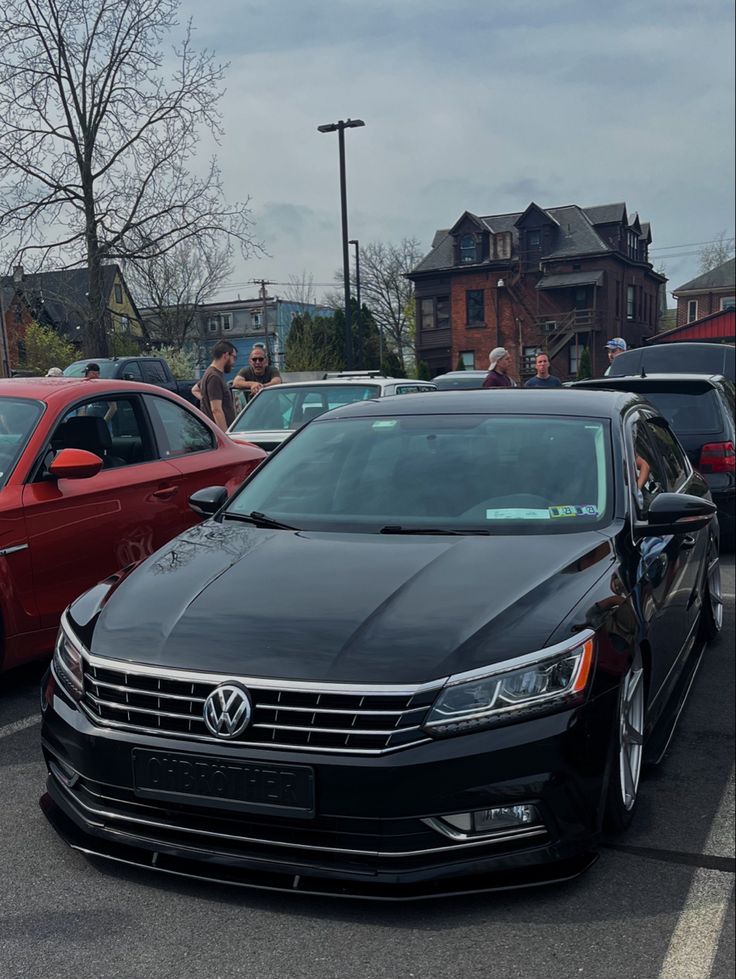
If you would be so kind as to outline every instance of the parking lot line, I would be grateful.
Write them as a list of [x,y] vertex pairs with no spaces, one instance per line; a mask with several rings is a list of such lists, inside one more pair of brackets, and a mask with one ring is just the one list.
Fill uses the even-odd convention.
[[0,739],[14,734],[40,723],[41,718],[40,713],[8,724],[0,728]]
[[[734,885],[733,873],[699,867],[695,873],[682,911],[668,948],[659,979],[708,979],[714,960]],[[712,825],[704,850],[705,854],[731,855],[733,851],[734,784],[733,770]]]

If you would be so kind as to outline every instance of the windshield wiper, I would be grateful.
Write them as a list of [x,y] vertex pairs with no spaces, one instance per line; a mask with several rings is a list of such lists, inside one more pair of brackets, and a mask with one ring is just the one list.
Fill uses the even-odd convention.
[[408,535],[437,535],[460,536],[476,535],[489,536],[489,531],[482,529],[454,530],[445,528],[417,527],[405,527],[398,525],[388,525],[381,528],[379,534]]
[[248,514],[243,514],[231,511],[226,511],[222,514],[224,519],[231,519],[251,523],[258,527],[270,529],[296,530],[300,529],[275,520],[263,513],[258,511],[253,511]]

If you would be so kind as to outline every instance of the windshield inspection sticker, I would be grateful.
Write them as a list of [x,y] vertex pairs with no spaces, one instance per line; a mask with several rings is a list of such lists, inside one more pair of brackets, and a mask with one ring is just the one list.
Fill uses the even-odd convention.
[[556,505],[549,508],[549,514],[551,518],[588,516],[598,517],[598,508],[594,505]]
[[486,509],[486,520],[531,520],[550,519],[550,514],[549,509],[517,508],[502,508],[498,509]]
[[370,426],[374,429],[387,428],[394,428],[397,424],[397,419],[392,419],[390,420],[382,420],[376,421]]

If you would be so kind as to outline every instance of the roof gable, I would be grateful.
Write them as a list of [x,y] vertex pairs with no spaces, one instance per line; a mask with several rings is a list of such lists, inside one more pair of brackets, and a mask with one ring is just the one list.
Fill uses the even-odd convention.
[[478,231],[485,231],[487,228],[479,217],[466,210],[450,230],[450,234],[455,235],[465,231],[475,230]]
[[521,227],[530,222],[531,220],[536,219],[538,223],[558,225],[558,223],[551,213],[542,208],[533,201],[515,222],[517,227]]
[[736,258],[730,258],[719,266],[706,272],[687,282],[673,291],[673,295],[677,296],[681,292],[707,291],[714,289],[736,289]]

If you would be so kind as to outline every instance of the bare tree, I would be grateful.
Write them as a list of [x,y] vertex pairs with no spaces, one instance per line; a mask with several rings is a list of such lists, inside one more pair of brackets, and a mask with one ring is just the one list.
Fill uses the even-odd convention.
[[734,239],[726,236],[725,229],[715,237],[713,241],[701,248],[698,254],[699,260],[699,272],[705,273],[714,269],[721,265],[734,255]]
[[[372,242],[360,248],[360,270],[361,302],[369,307],[380,330],[387,347],[397,355],[402,369],[406,367],[406,360],[413,346],[412,326],[413,322],[413,285],[404,275],[417,265],[423,255],[418,240],[404,237],[398,244],[379,242]],[[326,298],[329,305],[337,304],[337,308],[342,307],[342,296],[338,299],[337,294],[331,294]],[[342,280],[342,270],[336,278]]]
[[[211,51],[194,52],[189,23],[169,62],[160,47],[177,23],[179,0],[4,0],[0,8],[0,240],[9,261],[26,261],[38,268],[53,259],[55,265],[89,267],[89,317],[84,337],[86,354],[107,353],[105,298],[101,288],[101,266],[108,261],[157,258],[186,240],[237,241],[245,255],[253,249],[247,202],[228,206],[223,199],[219,170],[215,158],[198,175],[189,171],[202,131],[221,136],[220,101],[225,67],[215,61]],[[170,63],[171,79],[161,77]]]
[[283,297],[287,302],[292,303],[299,307],[298,312],[303,313],[308,312],[311,307],[317,303],[316,294],[313,275],[303,271],[300,276],[294,275],[290,275],[288,285],[284,290]]
[[230,250],[227,246],[217,247],[207,240],[184,240],[169,251],[149,260],[134,259],[125,264],[126,280],[133,290],[137,303],[148,308],[148,315],[143,317],[143,328],[147,340],[159,341],[179,348],[197,335],[197,319],[200,306],[214,295],[231,274]]

